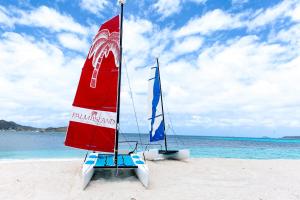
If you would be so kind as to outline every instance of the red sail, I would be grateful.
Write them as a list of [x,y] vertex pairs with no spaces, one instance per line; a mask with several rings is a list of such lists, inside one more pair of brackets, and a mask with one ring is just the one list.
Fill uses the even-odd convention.
[[116,123],[118,79],[118,68],[120,56],[119,35],[119,16],[115,16],[115,17],[104,23],[100,28],[94,39],[83,68],[73,105],[73,108],[65,142],[64,145],[88,150],[108,152],[113,152],[115,144]]

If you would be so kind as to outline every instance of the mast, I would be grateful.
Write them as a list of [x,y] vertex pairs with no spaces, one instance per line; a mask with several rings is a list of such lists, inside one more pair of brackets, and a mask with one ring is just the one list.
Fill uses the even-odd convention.
[[119,127],[120,109],[120,101],[121,83],[121,78],[122,60],[122,42],[123,24],[123,10],[124,0],[119,0],[119,2],[121,6],[121,10],[120,33],[120,58],[119,62],[118,79],[118,87],[117,104],[117,114],[116,129],[115,146],[115,156],[114,160],[115,166],[118,166],[118,141],[119,131],[120,125]]
[[165,145],[165,149],[167,152],[167,139],[165,129],[165,123],[164,114],[163,103],[162,92],[161,81],[160,76],[159,63],[158,58],[156,58],[158,71],[160,87],[160,91],[161,105],[162,109],[163,125],[164,135]]

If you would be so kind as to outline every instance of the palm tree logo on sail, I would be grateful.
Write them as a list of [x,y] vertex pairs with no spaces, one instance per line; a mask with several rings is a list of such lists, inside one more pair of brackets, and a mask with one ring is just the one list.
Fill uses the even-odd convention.
[[109,54],[109,52],[112,52],[114,56],[114,59],[116,67],[119,67],[120,54],[119,37],[119,32],[114,32],[110,33],[108,29],[103,29],[98,32],[93,41],[93,43],[89,52],[88,57],[90,60],[92,56],[93,57],[92,64],[94,68],[91,79],[90,83],[90,87],[95,88],[96,88],[97,82],[97,78],[103,58],[103,57],[107,58]]

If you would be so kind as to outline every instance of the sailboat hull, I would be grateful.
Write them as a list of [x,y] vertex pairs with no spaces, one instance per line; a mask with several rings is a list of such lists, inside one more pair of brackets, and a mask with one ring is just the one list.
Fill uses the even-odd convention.
[[90,153],[87,157],[87,158],[84,163],[82,169],[82,189],[85,189],[89,183],[94,174],[95,171],[94,167],[96,163],[98,157],[98,153]]
[[185,149],[168,151],[163,151],[156,149],[151,149],[143,152],[141,152],[138,154],[144,158],[144,159],[149,160],[154,160],[152,161],[159,160],[171,159],[176,160],[186,160],[190,157],[190,153],[189,149]]
[[139,180],[140,180],[144,187],[148,188],[149,182],[149,170],[143,159],[140,155],[136,154],[131,154],[131,156],[135,164],[139,168],[136,168],[134,169],[135,173],[137,176]]
[[92,178],[94,174],[96,169],[110,169],[114,170],[118,168],[119,169],[132,169],[135,171],[136,175],[143,185],[143,186],[148,187],[149,183],[149,170],[145,162],[142,158],[142,157],[136,154],[119,154],[118,157],[118,166],[114,166],[114,154],[90,153],[87,157],[87,158],[83,165],[82,170],[82,188],[85,189],[88,185]]

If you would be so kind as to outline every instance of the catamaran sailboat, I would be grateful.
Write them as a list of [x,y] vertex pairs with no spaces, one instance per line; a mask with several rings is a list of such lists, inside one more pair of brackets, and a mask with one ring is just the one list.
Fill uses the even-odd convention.
[[142,155],[143,155],[145,159],[149,160],[153,160],[172,159],[183,160],[188,159],[190,154],[188,149],[176,150],[169,150],[167,144],[167,137],[165,127],[165,118],[163,105],[163,101],[161,83],[159,66],[159,62],[157,57],[155,67],[151,67],[151,73],[149,81],[149,103],[150,107],[148,120],[150,121],[150,132],[149,130],[150,138],[150,142],[154,142],[164,140],[164,144],[165,148],[164,150],[155,149],[151,149],[144,151]]
[[119,141],[120,115],[120,95],[122,60],[122,39],[123,17],[123,10],[124,0],[119,0],[121,7],[121,14],[116,16],[102,24],[94,39],[83,68],[74,101],[66,138],[65,145],[72,147],[93,151],[87,155],[82,168],[83,189],[88,185],[96,169],[109,169],[113,170],[126,169],[133,169],[139,179],[146,188],[148,185],[149,175],[149,171],[142,157],[134,153],[125,154],[120,152],[118,148]]

